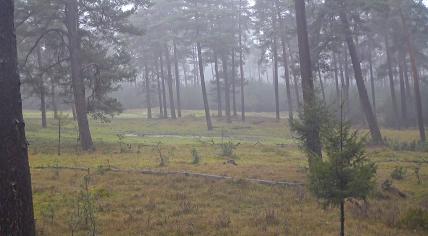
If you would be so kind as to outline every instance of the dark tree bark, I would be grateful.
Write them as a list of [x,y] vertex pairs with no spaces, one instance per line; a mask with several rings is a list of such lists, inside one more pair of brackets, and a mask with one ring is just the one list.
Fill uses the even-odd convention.
[[349,24],[346,14],[344,3],[339,3],[342,4],[339,14],[342,24],[346,41],[348,46],[349,52],[353,66],[355,77],[356,82],[361,104],[366,117],[367,122],[370,130],[373,142],[379,144],[383,143],[382,137],[377,121],[376,117],[373,112],[367,92],[364,82],[361,66],[358,54],[352,37],[352,33]]
[[0,147],[0,187],[1,191],[0,198],[0,235],[27,236],[35,236],[35,228],[32,197],[31,178],[28,159],[28,145],[25,133],[25,125],[22,113],[22,103],[20,91],[20,82],[17,65],[17,54],[16,39],[14,23],[14,1],[10,0],[0,1],[0,138],[1,142]]
[[345,215],[344,200],[341,200],[340,205],[340,236],[344,236],[345,234]]
[[229,124],[231,122],[231,118],[230,99],[230,88],[228,74],[227,60],[227,56],[226,55],[222,55],[222,63],[224,79],[225,98],[225,107],[226,119]]
[[173,44],[174,55],[175,73],[176,81],[175,83],[176,87],[177,105],[177,114],[180,119],[182,117],[181,110],[181,98],[180,87],[181,85],[179,71],[179,67],[177,53],[177,49],[176,44],[174,41]]
[[[297,25],[298,43],[300,62],[300,66],[302,81],[303,100],[304,104],[303,107],[306,114],[310,113],[310,111],[316,102],[312,73],[310,51],[308,35],[306,18],[305,5],[305,0],[295,0],[296,21]],[[307,143],[309,150],[320,157],[322,156],[321,149],[321,144],[319,135],[320,129],[320,125],[316,122],[313,124],[311,124],[311,135],[307,139]]]
[[390,89],[390,94],[392,102],[394,113],[395,126],[396,128],[400,128],[400,123],[399,119],[400,115],[399,115],[397,102],[395,90],[394,79],[393,71],[392,66],[392,61],[389,43],[389,39],[387,35],[385,35],[385,49],[387,57],[387,62],[388,74]]
[[399,71],[400,87],[401,115],[401,121],[403,126],[407,127],[408,122],[407,113],[407,98],[404,74],[404,68],[403,64],[405,63],[404,60],[404,54],[402,50],[400,50],[399,53]]
[[150,75],[149,70],[147,65],[146,64],[144,69],[145,71],[145,81],[146,97],[147,113],[147,117],[148,119],[152,119],[152,112],[151,95],[151,90]]
[[157,90],[158,96],[159,110],[160,118],[164,118],[163,109],[163,104],[162,95],[161,84],[160,71],[159,73],[158,63],[156,59],[156,67],[157,85]]
[[232,52],[232,68],[231,73],[232,73],[231,77],[232,87],[232,104],[233,116],[237,116],[236,101],[236,73],[235,66],[236,68],[235,59],[235,50],[233,47]]
[[163,118],[168,118],[167,106],[166,95],[165,79],[164,66],[162,53],[161,52],[160,59],[160,67],[161,71],[162,85],[162,91],[163,109]]
[[277,36],[277,18],[275,13],[273,13],[272,18],[273,32],[272,37],[273,37],[272,41],[272,45],[273,63],[273,71],[274,93],[275,104],[276,120],[280,120],[280,115],[279,94],[279,82],[278,61],[278,56],[277,47],[278,43]]
[[293,103],[290,86],[290,76],[288,62],[288,57],[286,43],[285,28],[285,24],[283,18],[282,18],[280,9],[279,4],[279,0],[275,1],[277,16],[280,23],[281,33],[282,57],[283,57],[284,77],[286,85],[286,93],[288,105],[289,115],[289,120],[292,121],[293,119]]
[[203,63],[202,52],[201,47],[199,41],[197,44],[197,50],[199,66],[199,70],[200,74],[202,91],[204,106],[206,121],[207,125],[207,129],[210,131],[213,129],[212,124],[211,117],[208,100],[206,86],[205,82],[204,69]]
[[81,145],[83,150],[86,151],[93,150],[94,148],[90,130],[89,125],[87,114],[88,113],[87,108],[85,92],[85,88],[81,72],[81,38],[79,30],[79,19],[78,0],[70,0],[66,2],[66,25],[68,32],[69,43],[69,47],[71,62],[71,75],[77,119],[79,131],[79,136]]
[[407,25],[403,14],[400,10],[400,14],[402,22],[403,31],[406,36],[406,38],[407,50],[410,58],[412,73],[414,81],[414,86],[415,102],[417,114],[418,125],[420,136],[421,143],[422,142],[426,142],[426,136],[423,117],[422,102],[419,82],[420,80],[417,68],[416,58],[413,46],[411,34],[407,28]]
[[176,115],[174,98],[173,87],[172,83],[173,83],[172,73],[170,57],[170,53],[168,45],[165,45],[165,54],[167,69],[167,82],[169,97],[169,101],[171,117],[172,119],[176,119],[177,118]]
[[220,77],[218,65],[218,58],[216,53],[214,50],[214,61],[215,67],[216,83],[217,101],[218,117],[222,117],[222,103],[221,94]]

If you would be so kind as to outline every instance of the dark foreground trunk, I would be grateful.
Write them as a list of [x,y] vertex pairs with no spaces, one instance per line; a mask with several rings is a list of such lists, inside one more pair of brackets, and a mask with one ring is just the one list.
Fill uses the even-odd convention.
[[208,101],[207,93],[206,89],[204,73],[203,69],[202,52],[201,48],[200,43],[197,43],[197,51],[199,66],[200,75],[202,91],[204,106],[205,113],[207,126],[208,130],[212,131],[211,130],[213,129],[212,124],[211,118]]
[[372,141],[375,143],[380,144],[383,142],[380,130],[377,121],[376,117],[373,112],[367,92],[364,82],[361,66],[357,51],[352,37],[352,33],[350,27],[346,14],[345,6],[342,5],[340,13],[340,17],[344,30],[345,36],[354,70],[355,78],[360,99],[361,105],[365,114],[368,125],[371,133]]
[[14,25],[14,4],[12,0],[2,0],[0,3],[0,36],[0,67],[0,138],[1,142],[0,149],[0,187],[1,191],[0,198],[0,235],[27,236],[35,236],[35,230],[32,197],[31,179],[28,160],[28,145],[25,134],[25,125],[22,114],[22,107],[19,76],[17,70],[17,58],[16,39]]
[[345,212],[344,205],[344,201],[343,199],[340,203],[340,236],[344,236],[345,235],[344,231],[345,233]]
[[71,61],[71,75],[74,98],[75,105],[81,146],[84,151],[94,150],[93,143],[90,130],[89,125],[87,114],[87,108],[85,92],[85,88],[83,80],[81,73],[81,40],[79,30],[78,0],[70,0],[66,2],[66,24],[68,32],[69,42],[69,46]]

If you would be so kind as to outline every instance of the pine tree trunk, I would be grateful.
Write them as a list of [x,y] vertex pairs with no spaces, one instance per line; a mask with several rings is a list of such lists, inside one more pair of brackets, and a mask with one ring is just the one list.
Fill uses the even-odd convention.
[[400,50],[399,53],[399,74],[400,84],[401,112],[401,119],[402,123],[406,128],[408,123],[407,112],[407,98],[404,74],[404,54],[402,50]]
[[161,88],[161,79],[159,70],[158,66],[158,62],[156,59],[156,67],[157,85],[158,102],[159,106],[159,115],[161,119],[164,118],[163,109],[162,91]]
[[280,23],[281,32],[282,57],[283,56],[284,77],[286,85],[286,93],[288,105],[289,116],[289,120],[292,121],[293,119],[293,103],[290,86],[290,76],[288,64],[288,59],[286,43],[285,30],[285,26],[284,21],[281,16],[281,13],[279,5],[279,0],[276,0],[275,2],[277,14],[278,19]]
[[[306,18],[305,5],[305,0],[295,0],[296,21],[297,25],[298,43],[300,62],[300,66],[302,81],[303,100],[304,104],[303,106],[305,114],[309,114],[314,105],[315,107],[316,99],[313,80],[312,73],[310,51],[308,35]],[[311,126],[312,130],[307,140],[307,143],[309,150],[320,157],[322,156],[321,149],[321,145],[319,136],[320,128],[318,123],[314,122]],[[309,163],[311,166],[311,159]]]
[[181,86],[179,71],[179,67],[177,53],[177,48],[175,42],[173,42],[174,55],[175,73],[176,81],[175,83],[176,87],[177,105],[177,114],[180,119],[182,117],[181,110],[181,101],[180,84]]
[[174,100],[173,87],[172,83],[173,83],[172,73],[169,48],[166,44],[165,46],[165,54],[167,69],[167,82],[169,97],[169,101],[171,117],[172,119],[176,119],[175,103]]
[[214,52],[214,62],[215,66],[216,84],[217,99],[218,117],[222,117],[222,103],[221,94],[220,77],[218,65],[218,60],[216,52]]
[[276,36],[277,28],[276,26],[277,22],[276,15],[275,12],[272,16],[273,25],[272,44],[273,64],[273,75],[274,89],[275,95],[274,100],[275,98],[275,103],[276,121],[280,120],[280,114],[279,95],[279,80],[278,63],[278,59],[277,44],[278,46],[277,39],[277,34]]
[[422,142],[426,142],[426,136],[423,117],[422,102],[420,90],[419,80],[420,80],[417,68],[416,58],[413,46],[411,35],[407,28],[406,22],[404,18],[404,16],[400,10],[400,12],[404,33],[406,36],[407,50],[410,58],[411,66],[414,82],[414,86],[415,102],[417,114],[418,125],[420,136],[421,143]]
[[203,63],[202,52],[201,47],[199,41],[197,44],[197,50],[199,66],[199,70],[200,74],[202,91],[204,106],[206,121],[207,125],[207,129],[210,131],[213,129],[212,124],[211,117],[208,100],[206,86],[205,82],[204,69]]
[[230,99],[230,88],[228,74],[227,60],[227,56],[226,55],[222,55],[222,61],[224,80],[225,98],[225,107],[226,119],[229,124],[231,122],[231,118]]
[[87,108],[85,92],[85,88],[81,72],[81,38],[79,30],[78,0],[70,0],[66,2],[66,25],[68,32],[70,56],[71,60],[71,75],[77,119],[79,131],[79,136],[81,145],[83,150],[86,151],[93,150],[94,148],[90,130],[89,125],[87,114]]
[[387,62],[388,74],[390,89],[390,94],[392,102],[394,114],[395,126],[396,128],[400,128],[400,123],[399,119],[400,115],[399,116],[397,101],[396,96],[394,83],[394,79],[392,67],[392,62],[391,55],[389,47],[389,40],[387,35],[385,35],[385,49],[387,57]]
[[152,119],[152,112],[151,95],[151,88],[150,79],[149,70],[147,65],[146,64],[144,69],[145,71],[145,81],[146,97],[147,113],[147,117],[148,119]]
[[376,115],[376,100],[375,87],[374,74],[373,70],[372,53],[372,48],[370,43],[369,54],[369,70],[370,76],[371,88],[372,98],[373,110],[375,117]]
[[239,24],[238,28],[239,32],[239,48],[240,66],[239,64],[240,70],[240,84],[241,104],[241,119],[244,123],[246,119],[245,110],[245,103],[244,88],[245,84],[244,69],[243,53],[242,36],[242,31],[241,18],[240,18],[242,14],[242,0],[240,0],[240,7],[239,12],[240,10],[239,19]]
[[373,112],[367,92],[364,82],[363,76],[361,68],[360,62],[356,48],[352,37],[352,33],[349,24],[346,14],[345,6],[342,5],[342,7],[340,10],[340,18],[343,26],[345,37],[349,50],[350,55],[354,70],[357,87],[360,99],[361,105],[365,114],[367,122],[369,126],[373,142],[379,144],[383,143],[382,137],[377,121],[376,117]]
[[164,68],[163,57],[161,53],[160,58],[160,67],[161,71],[162,85],[162,91],[163,109],[163,118],[167,119],[168,117],[167,106],[166,95],[165,78]]
[[336,53],[333,53],[333,58],[334,74],[335,83],[336,93],[336,98],[339,98],[340,96],[340,90],[339,83],[338,72],[337,57]]
[[14,23],[14,1],[10,0],[0,1],[0,117],[0,139],[2,144],[0,146],[0,187],[1,191],[0,198],[0,235],[27,236],[35,236],[35,228],[32,197],[31,178],[28,159],[28,145],[25,134],[25,125],[22,113],[22,103],[20,91],[20,82],[17,65],[17,54],[16,39]]
[[37,57],[38,67],[40,72],[38,76],[40,81],[39,80],[39,84],[40,100],[41,122],[42,128],[47,128],[46,113],[46,92],[44,84],[43,66],[42,59],[41,51],[41,47],[39,46],[37,49]]
[[320,82],[320,86],[322,94],[323,100],[323,102],[326,102],[326,96],[325,92],[324,85],[322,78],[322,74],[320,69],[318,66],[318,74]]
[[53,81],[51,81],[51,103],[53,111],[54,115],[53,113],[53,118],[56,119],[57,119],[58,115],[56,100],[56,96],[55,85]]
[[232,52],[232,68],[231,72],[232,74],[231,78],[232,86],[232,104],[233,116],[237,116],[236,101],[236,81],[235,58],[235,50],[233,47]]

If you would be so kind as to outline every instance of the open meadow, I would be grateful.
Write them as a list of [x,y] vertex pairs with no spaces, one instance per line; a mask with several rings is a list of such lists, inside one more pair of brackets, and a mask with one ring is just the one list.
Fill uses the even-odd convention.
[[[339,235],[338,209],[320,204],[310,193],[305,185],[307,178],[307,160],[293,139],[285,119],[278,122],[268,114],[248,114],[248,120],[244,123],[234,119],[231,125],[214,117],[214,131],[207,132],[202,111],[185,111],[182,119],[176,120],[144,119],[145,115],[142,111],[135,110],[126,112],[107,123],[91,120],[91,130],[96,148],[92,153],[82,152],[79,147],[76,124],[70,117],[62,120],[60,154],[58,148],[58,121],[48,114],[48,129],[42,129],[38,112],[28,111],[24,112],[28,140],[30,144],[29,155],[32,178],[36,225],[39,235],[258,235]],[[365,235],[427,235],[427,226],[414,221],[419,209],[428,210],[428,152],[395,151],[390,148],[371,146],[368,150],[368,156],[378,167],[376,177],[377,187],[366,202],[346,201],[346,219],[347,235],[354,236]],[[417,130],[382,131],[387,138],[405,141],[417,139]],[[394,171],[398,176],[390,177]]]

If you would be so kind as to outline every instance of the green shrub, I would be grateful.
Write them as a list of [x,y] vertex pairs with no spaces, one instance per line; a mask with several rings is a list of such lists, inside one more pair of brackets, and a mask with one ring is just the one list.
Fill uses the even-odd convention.
[[395,180],[400,180],[404,179],[404,178],[406,174],[406,169],[403,167],[395,167],[393,171],[391,173],[391,178]]
[[428,211],[419,208],[419,209],[409,209],[401,220],[401,224],[406,227],[412,229],[421,229],[427,231],[428,231]]
[[238,144],[234,144],[233,142],[229,141],[228,142],[224,142],[220,144],[221,149],[221,153],[220,155],[224,157],[234,157],[234,150],[239,146],[239,142]]

